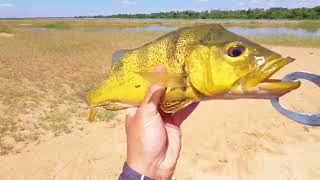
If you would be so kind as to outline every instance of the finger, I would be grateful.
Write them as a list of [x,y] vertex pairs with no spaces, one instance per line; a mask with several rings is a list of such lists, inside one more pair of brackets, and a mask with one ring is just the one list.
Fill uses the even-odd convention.
[[127,108],[126,111],[126,115],[131,118],[133,118],[134,117],[136,113],[138,108],[134,107],[130,108]]
[[165,129],[166,127],[167,135],[167,152],[164,161],[170,161],[167,163],[171,164],[174,162],[176,162],[179,157],[181,149],[181,142],[182,134],[180,128],[174,125],[166,124]]
[[144,113],[146,113],[150,115],[153,115],[158,114],[159,104],[160,104],[162,100],[161,100],[163,95],[164,95],[165,90],[164,88],[157,85],[152,85],[150,88],[150,94],[152,94],[149,99],[146,99],[145,103],[140,107],[143,109]]
[[173,113],[172,119],[174,123],[178,126],[180,126],[183,122],[195,109],[199,104],[199,102],[195,102],[189,105],[185,108],[179,111],[174,114]]
[[[165,92],[165,88],[159,85],[151,85],[148,91],[144,100],[143,105],[150,105],[153,109],[157,110],[157,108],[161,101],[161,97],[163,96]],[[157,66],[155,70],[157,72],[164,72],[165,70],[165,68],[161,66]]]
[[160,104],[161,100],[162,95],[163,96],[165,88],[161,86],[157,85],[151,85],[149,89],[147,99],[146,97],[145,102],[146,104],[153,103],[157,105]]
[[130,108],[126,109],[126,115],[125,126],[126,128],[129,127],[132,122],[133,120],[134,122],[134,118],[136,113],[138,109],[139,108],[134,107],[132,108]]

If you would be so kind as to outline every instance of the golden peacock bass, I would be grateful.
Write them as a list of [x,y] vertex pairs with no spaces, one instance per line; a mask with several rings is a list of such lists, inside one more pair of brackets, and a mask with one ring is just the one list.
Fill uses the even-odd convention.
[[[289,57],[285,58],[278,54],[231,32],[219,25],[214,24],[191,27],[185,27],[165,35],[148,44],[132,50],[121,50],[116,52],[113,56],[113,60],[114,64],[106,79],[101,85],[85,94],[85,98],[91,109],[89,120],[93,122],[98,107],[103,107],[109,110],[119,110],[140,105],[150,84],[155,83],[166,87],[166,92],[162,101],[161,108],[164,112],[173,113],[185,107],[190,103],[210,99],[229,99],[248,98],[267,99],[277,96],[281,96],[299,87],[301,82],[282,82],[278,80],[267,79],[281,68],[295,59]],[[163,66],[167,72],[155,72],[156,66]]]

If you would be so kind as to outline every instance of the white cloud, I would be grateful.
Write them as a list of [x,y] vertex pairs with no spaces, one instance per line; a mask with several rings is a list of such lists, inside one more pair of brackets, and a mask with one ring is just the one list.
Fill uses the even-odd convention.
[[3,7],[4,8],[8,8],[13,7],[13,4],[9,3],[0,3],[0,8]]
[[135,1],[131,0],[120,0],[120,3],[123,5],[132,6],[130,5],[134,5],[137,3]]
[[316,2],[315,2],[311,0],[300,0],[298,1],[300,6],[311,6],[316,5]]
[[250,0],[249,3],[248,7],[249,6],[251,8],[269,8],[274,6],[275,5],[274,0]]

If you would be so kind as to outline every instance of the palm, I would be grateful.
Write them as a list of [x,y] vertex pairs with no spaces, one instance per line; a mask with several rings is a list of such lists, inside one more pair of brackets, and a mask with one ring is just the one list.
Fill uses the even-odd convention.
[[[127,117],[126,124],[127,128],[128,148],[128,152],[133,148],[133,153],[127,152],[130,154],[136,154],[129,157],[130,158],[126,160],[130,162],[134,162],[137,160],[131,160],[132,156],[133,158],[137,157],[145,164],[151,164],[155,162],[159,172],[163,174],[170,172],[169,174],[174,170],[176,163],[180,153],[181,145],[181,131],[180,126],[185,119],[191,114],[198,104],[199,103],[194,103],[190,105],[184,109],[174,114],[174,115],[166,113],[160,110],[158,110],[156,105],[156,109],[153,103],[149,104],[145,104],[138,108],[133,108],[128,112]],[[135,153],[137,148],[139,153]],[[135,142],[131,143],[128,142]]]

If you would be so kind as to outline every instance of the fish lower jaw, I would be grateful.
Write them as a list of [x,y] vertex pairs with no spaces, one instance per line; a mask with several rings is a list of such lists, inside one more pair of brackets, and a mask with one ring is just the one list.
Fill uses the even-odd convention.
[[287,82],[283,82],[278,79],[269,79],[273,75],[283,67],[288,64],[294,61],[295,59],[290,57],[284,58],[280,58],[275,58],[271,60],[260,68],[237,81],[231,90],[232,93],[237,94],[237,96],[256,95],[256,99],[261,97],[265,98],[266,96],[270,97],[281,96],[297,88],[301,85],[299,81]]
[[228,92],[228,97],[244,98],[248,98],[248,97],[252,98],[261,99],[267,99],[275,97],[279,97],[291,91],[300,87],[301,81],[283,82],[281,80],[267,79],[254,86],[247,87],[240,85]]
[[301,83],[300,81],[283,82],[279,80],[273,80],[269,81],[267,80],[258,84],[256,87],[256,88],[260,89],[257,91],[264,91],[275,96],[280,96],[285,94],[300,87]]

